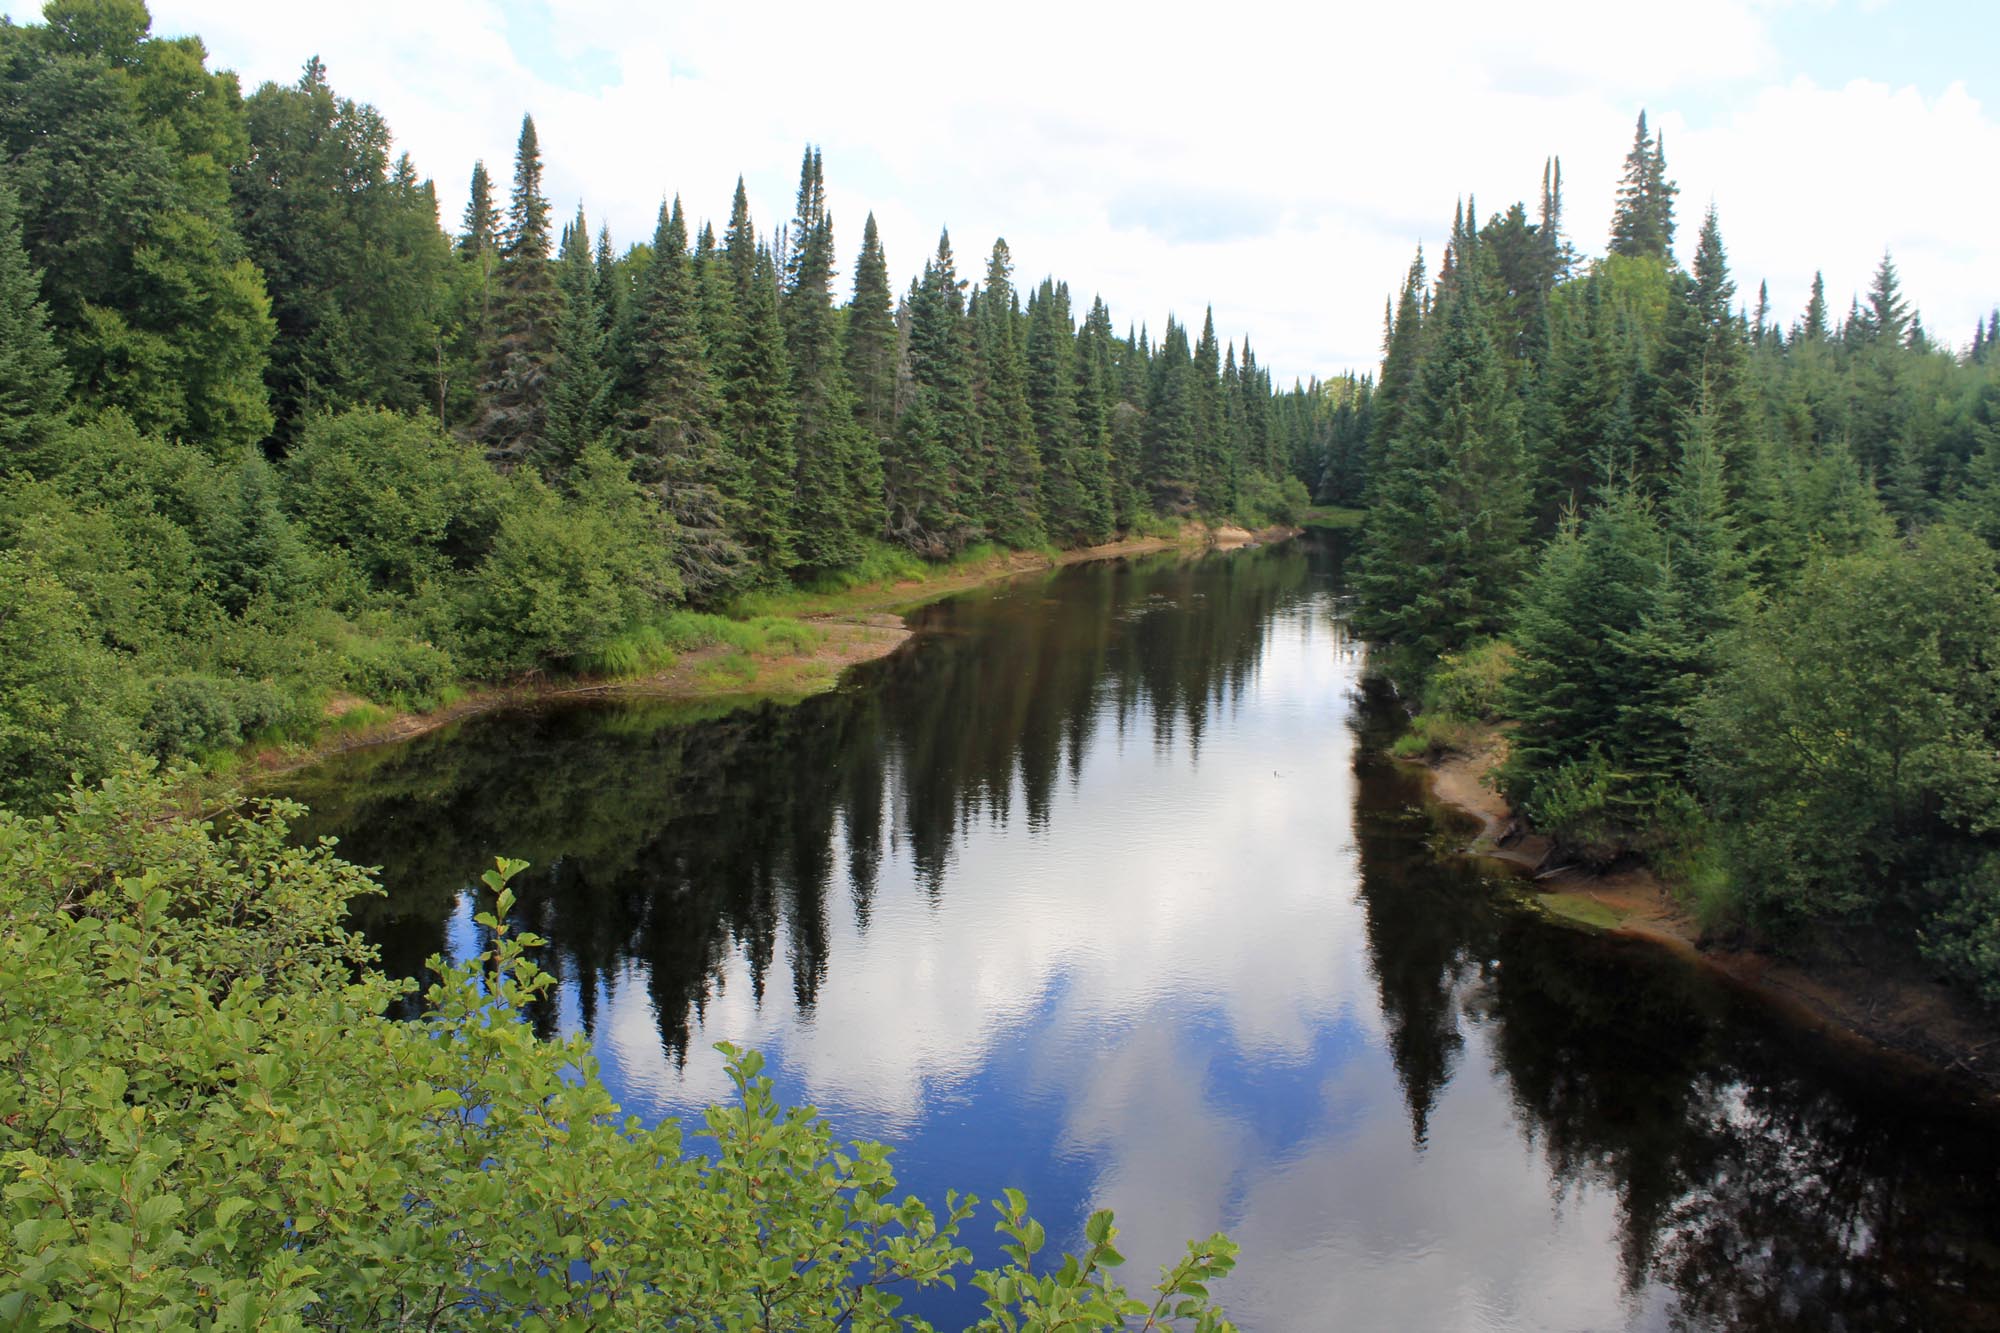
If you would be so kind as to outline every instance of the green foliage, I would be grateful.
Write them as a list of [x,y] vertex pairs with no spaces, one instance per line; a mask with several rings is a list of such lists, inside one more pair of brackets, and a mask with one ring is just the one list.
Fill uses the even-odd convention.
[[128,695],[133,687],[120,662],[98,642],[83,608],[74,594],[47,571],[17,553],[0,550],[0,800],[13,807],[35,806],[61,790],[71,772],[101,773],[119,748],[134,739]]
[[1423,697],[1425,711],[1487,723],[1498,721],[1503,716],[1508,681],[1514,672],[1518,654],[1512,643],[1500,638],[1473,645],[1462,652],[1441,657],[1426,680]]
[[580,457],[571,495],[560,495],[530,477],[518,477],[511,489],[490,554],[465,584],[461,626],[467,657],[481,671],[498,672],[536,666],[570,667],[587,660],[615,636],[663,611],[680,590],[662,515],[630,478],[629,465],[602,446],[590,446]]
[[[1908,928],[1931,919],[1940,939],[1963,935],[1967,912],[1987,883],[1974,865],[2000,826],[2000,662],[2000,583],[1985,547],[1961,533],[1937,529],[1906,547],[1824,561],[1808,571],[1796,592],[1759,612],[1727,646],[1724,667],[1697,714],[1696,739],[1704,786],[1754,920],[1778,928],[1819,920]],[[1977,966],[1979,951],[1943,948],[1948,966]]]
[[490,548],[499,525],[504,493],[501,480],[474,450],[449,438],[432,423],[377,409],[359,409],[345,414],[316,416],[305,423],[298,442],[284,466],[284,505],[316,543],[350,550],[372,588],[408,595],[424,582],[475,568]]
[[152,681],[151,700],[140,726],[150,749],[160,757],[198,756],[238,746],[260,734],[298,723],[297,709],[284,692],[270,682],[192,674]]
[[1392,743],[1391,753],[1398,758],[1429,761],[1444,755],[1470,753],[1491,736],[1485,728],[1461,715],[1426,711],[1414,715],[1407,729]]
[[[610,1101],[582,1041],[541,1042],[524,1014],[554,982],[527,957],[539,940],[509,929],[515,861],[487,872],[480,924],[491,944],[477,960],[441,971],[417,1023],[382,1016],[397,988],[373,971],[366,947],[340,925],[350,898],[380,891],[367,873],[286,836],[296,805],[257,803],[219,828],[183,810],[177,784],[135,769],[71,794],[61,814],[34,820],[0,812],[0,1055],[14,1074],[0,1090],[0,1270],[11,1275],[0,1313],[11,1327],[261,1325],[282,1328],[380,1326],[422,1320],[431,1327],[490,1329],[590,1324],[821,1329],[922,1327],[898,1317],[901,1292],[959,1281],[970,1257],[958,1238],[978,1201],[949,1195],[942,1214],[897,1190],[885,1145],[840,1142],[811,1107],[781,1108],[755,1054],[724,1048],[737,1098],[708,1112],[696,1136],[674,1120],[647,1129]],[[1230,1270],[1235,1250],[1221,1236],[1196,1244],[1144,1301],[1114,1281],[1116,1227],[1108,1213],[1090,1218],[1081,1255],[1038,1264],[1047,1233],[1013,1192],[996,1207],[1010,1262],[969,1278],[988,1298],[983,1328],[1053,1330],[1148,1319],[1150,1327],[1223,1330],[1207,1285]]]
[[1305,519],[1311,507],[1311,498],[1304,483],[1294,476],[1274,479],[1258,471],[1244,478],[1236,498],[1236,515],[1251,527],[1260,529],[1275,526],[1297,526]]

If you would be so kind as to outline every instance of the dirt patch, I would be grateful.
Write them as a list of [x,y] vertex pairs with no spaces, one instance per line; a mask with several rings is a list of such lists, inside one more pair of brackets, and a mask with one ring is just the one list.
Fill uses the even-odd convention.
[[1647,868],[1626,868],[1600,874],[1549,864],[1550,841],[1525,829],[1487,779],[1506,755],[1505,738],[1497,733],[1472,753],[1449,755],[1426,765],[1433,795],[1443,804],[1479,820],[1480,828],[1463,852],[1508,861],[1533,879],[1536,907],[1566,924],[1646,940],[1690,959],[1750,991],[1801,1025],[1839,1039],[1861,1043],[1891,1057],[1969,1081],[1985,1097],[2000,1102],[2000,1035],[1991,1019],[1954,991],[1921,976],[1897,975],[1877,967],[1822,959],[1800,962],[1749,949],[1703,947],[1699,926],[1677,903],[1666,885]]

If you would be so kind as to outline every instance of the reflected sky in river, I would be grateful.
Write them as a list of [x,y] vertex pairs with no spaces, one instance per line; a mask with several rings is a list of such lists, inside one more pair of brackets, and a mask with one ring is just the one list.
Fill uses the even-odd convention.
[[[1245,1246],[1225,1302],[1246,1329],[1996,1327],[1996,1123],[1805,1042],[1674,959],[1557,929],[1505,909],[1480,867],[1436,855],[1439,828],[1412,779],[1373,755],[1395,714],[1341,624],[1336,553],[1300,543],[1224,556],[1078,568],[925,609],[909,648],[796,709],[761,705],[705,718],[661,705],[551,709],[484,719],[397,749],[353,755],[301,780],[298,792],[353,859],[381,864],[392,896],[357,909],[392,969],[415,975],[428,953],[476,950],[472,883],[496,851],[530,859],[518,914],[563,982],[542,1026],[588,1032],[613,1092],[634,1113],[686,1114],[727,1093],[718,1040],[762,1049],[784,1096],[820,1106],[844,1133],[892,1139],[903,1184],[935,1202],[946,1189],[1024,1188],[1054,1236],[1071,1243],[1091,1208],[1117,1208],[1134,1278],[1146,1279],[1190,1237],[1225,1228]],[[922,1303],[942,1323],[968,1316],[967,1299]],[[970,1237],[986,1259],[996,1255],[981,1219]]]

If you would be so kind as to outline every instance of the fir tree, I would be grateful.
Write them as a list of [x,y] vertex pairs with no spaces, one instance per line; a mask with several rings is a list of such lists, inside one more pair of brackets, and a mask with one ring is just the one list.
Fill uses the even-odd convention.
[[1517,400],[1506,383],[1475,288],[1465,283],[1431,317],[1441,330],[1425,362],[1403,427],[1379,462],[1363,537],[1358,585],[1364,600],[1357,626],[1375,638],[1402,646],[1426,663],[1499,629],[1524,552],[1527,502]]
[[759,251],[742,304],[736,339],[722,368],[723,421],[734,459],[726,481],[738,518],[735,526],[748,550],[767,577],[785,576],[798,563],[795,500],[797,460],[792,433],[794,417],[782,323],[779,315],[776,266],[768,251]]
[[662,204],[642,287],[637,295],[629,338],[635,406],[625,415],[620,434],[622,452],[632,460],[633,479],[658,496],[675,526],[675,562],[689,597],[699,602],[714,600],[740,581],[749,558],[731,532],[728,507],[719,485],[732,469],[720,437],[721,402],[710,374],[698,311],[698,300],[681,203],[677,197],[670,208]]
[[1195,434],[1195,392],[1191,352],[1184,328],[1170,315],[1159,349],[1150,359],[1150,381],[1146,401],[1146,427],[1142,468],[1146,491],[1156,509],[1171,516],[1187,516],[1198,504],[1197,468]]
[[1039,544],[1045,538],[1039,506],[1041,464],[1036,447],[1036,432],[1027,397],[1018,305],[1011,279],[1011,256],[1004,239],[995,240],[974,318],[975,348],[983,375],[980,409],[983,508],[990,536],[1015,548]]
[[64,413],[69,377],[48,326],[47,312],[39,297],[41,275],[31,268],[23,245],[19,201],[11,185],[0,177],[0,472],[34,463],[36,454]]
[[1201,509],[1217,515],[1232,513],[1236,499],[1236,466],[1225,424],[1220,350],[1211,307],[1205,313],[1204,327],[1192,355],[1192,375],[1197,499]]
[[884,463],[889,535],[914,550],[937,557],[955,552],[982,529],[977,512],[980,473],[968,467],[980,458],[978,415],[973,393],[972,352],[962,295],[947,232],[941,235],[938,249],[908,296],[908,369],[910,388],[891,450],[885,451]]
[[546,399],[561,303],[548,257],[550,246],[549,204],[542,192],[542,166],[533,118],[524,116],[517,148],[514,185],[495,278],[497,297],[494,330],[481,387],[482,409],[472,433],[498,467],[510,468],[536,455],[546,428]]
[[499,215],[495,206],[491,179],[482,159],[474,162],[468,202],[462,217],[461,233],[457,241],[458,252],[463,256],[497,259],[499,247]]
[[580,207],[574,221],[565,228],[559,252],[558,285],[562,301],[547,395],[546,428],[534,452],[534,460],[547,477],[565,473],[587,446],[601,439],[610,421],[611,379],[605,360],[604,316],[598,301],[596,271],[586,218]]
[[1679,189],[1665,177],[1664,145],[1649,132],[1644,110],[1639,113],[1633,146],[1627,156],[1613,220],[1609,252],[1619,255],[1669,260],[1674,233],[1673,200]]
[[848,308],[844,362],[854,391],[856,416],[878,445],[889,438],[895,426],[898,339],[886,261],[872,212],[865,223],[862,248],[856,264],[852,299]]
[[834,251],[832,221],[825,208],[822,168],[819,151],[808,148],[801,172],[796,217],[791,228],[783,312],[795,410],[797,554],[803,571],[829,571],[854,563],[881,525],[880,447],[859,421],[840,352],[831,293]]

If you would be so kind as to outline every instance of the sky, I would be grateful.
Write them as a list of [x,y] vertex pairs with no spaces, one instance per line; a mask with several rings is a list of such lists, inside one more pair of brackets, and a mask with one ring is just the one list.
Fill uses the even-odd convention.
[[[740,172],[760,231],[790,217],[803,146],[821,146],[842,264],[849,272],[866,214],[875,212],[897,283],[906,284],[949,226],[961,277],[978,277],[996,235],[1007,239],[1023,287],[1050,273],[1069,282],[1081,305],[1102,294],[1118,323],[1199,322],[1210,305],[1224,339],[1248,337],[1280,381],[1376,366],[1385,304],[1420,242],[1434,262],[1459,199],[1474,197],[1482,217],[1538,195],[1544,159],[1562,158],[1566,231],[1582,254],[1602,253],[1618,176],[1641,108],[1664,134],[1669,173],[1680,185],[1678,255],[1689,259],[1703,210],[1714,205],[1744,303],[1765,280],[1779,320],[1796,319],[1818,268],[1837,311],[1866,288],[1886,249],[1933,336],[1960,345],[2000,297],[2000,75],[2000,7],[1987,0],[1693,0],[1639,7],[1575,0],[1536,4],[1343,5],[1258,1],[1213,8],[1024,0],[1004,6],[597,0],[152,0],[156,35],[199,34],[215,66],[237,70],[247,92],[264,81],[290,82],[317,52],[339,94],[375,104],[439,193],[446,226],[457,227],[473,160],[484,159],[505,191],[522,113],[534,115],[557,212],[583,207],[622,246],[649,237],[660,200],[678,193],[692,214],[723,221]],[[38,4],[0,5],[31,22]]]

